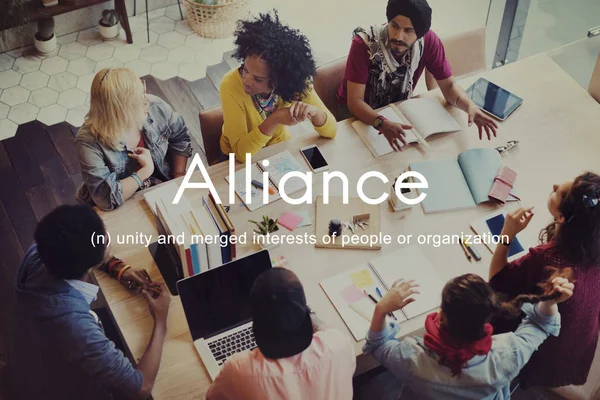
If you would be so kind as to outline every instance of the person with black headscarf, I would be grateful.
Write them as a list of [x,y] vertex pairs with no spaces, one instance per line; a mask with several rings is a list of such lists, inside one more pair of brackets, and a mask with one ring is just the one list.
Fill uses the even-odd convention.
[[388,23],[377,26],[371,26],[368,30],[356,28],[348,57],[344,78],[337,94],[338,100],[338,119],[354,116],[363,122],[376,128],[384,135],[395,151],[400,151],[406,143],[404,130],[413,129],[410,125],[395,123],[386,119],[378,114],[375,109],[412,97],[413,90],[425,67],[434,76],[447,102],[468,113],[468,125],[477,124],[480,140],[485,132],[489,140],[496,136],[497,124],[471,101],[464,91],[455,81],[441,41],[435,33],[430,30],[432,11],[426,0],[388,0],[386,12]]

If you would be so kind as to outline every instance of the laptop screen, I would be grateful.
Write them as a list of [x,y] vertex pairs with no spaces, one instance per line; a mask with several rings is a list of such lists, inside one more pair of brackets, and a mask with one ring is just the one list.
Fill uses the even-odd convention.
[[238,326],[251,320],[249,294],[255,279],[264,271],[272,266],[268,250],[261,251],[183,280],[179,281],[177,285],[186,317],[193,339],[208,338]]

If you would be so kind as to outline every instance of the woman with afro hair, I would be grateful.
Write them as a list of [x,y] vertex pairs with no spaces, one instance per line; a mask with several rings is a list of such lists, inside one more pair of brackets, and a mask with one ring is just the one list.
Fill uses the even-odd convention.
[[262,148],[291,138],[288,127],[309,119],[319,135],[329,138],[336,137],[336,120],[315,92],[310,82],[315,70],[315,64],[307,38],[298,31],[280,23],[277,13],[261,14],[258,18],[240,22],[235,33],[235,57],[242,62],[241,66],[230,71],[223,77],[220,88],[220,94],[224,118],[220,147],[224,154],[234,153],[238,161],[245,162],[247,153],[254,154]]

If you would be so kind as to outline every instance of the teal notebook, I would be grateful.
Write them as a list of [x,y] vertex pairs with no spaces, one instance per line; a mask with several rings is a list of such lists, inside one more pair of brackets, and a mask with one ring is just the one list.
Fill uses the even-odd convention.
[[[422,189],[427,195],[422,204],[425,213],[429,213],[449,210],[475,207],[479,204],[490,200],[488,196],[495,179],[503,165],[502,158],[494,148],[488,149],[478,148],[461,152],[456,160],[451,160],[411,163],[409,168],[424,175],[428,182],[428,189]],[[507,201],[515,201],[513,188]]]

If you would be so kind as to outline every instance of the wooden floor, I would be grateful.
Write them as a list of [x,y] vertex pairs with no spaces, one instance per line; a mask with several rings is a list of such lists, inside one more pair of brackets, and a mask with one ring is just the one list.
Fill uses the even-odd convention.
[[[66,204],[75,204],[75,193],[82,180],[74,143],[74,137],[78,129],[65,122],[48,127],[37,120],[20,126],[15,137],[0,142],[0,356],[0,363],[3,358],[3,343],[7,333],[8,313],[14,300],[14,285],[17,268],[24,253],[32,243],[34,230],[38,221],[49,212],[59,205]],[[219,68],[211,70],[210,76],[195,82],[189,82],[177,77],[163,82],[151,76],[142,77],[146,82],[148,92],[162,98],[184,117],[192,138],[192,144],[195,153],[199,153],[206,162],[206,157],[203,150],[198,114],[201,110],[213,107],[220,103],[217,87],[222,76],[229,68],[223,63]]]

